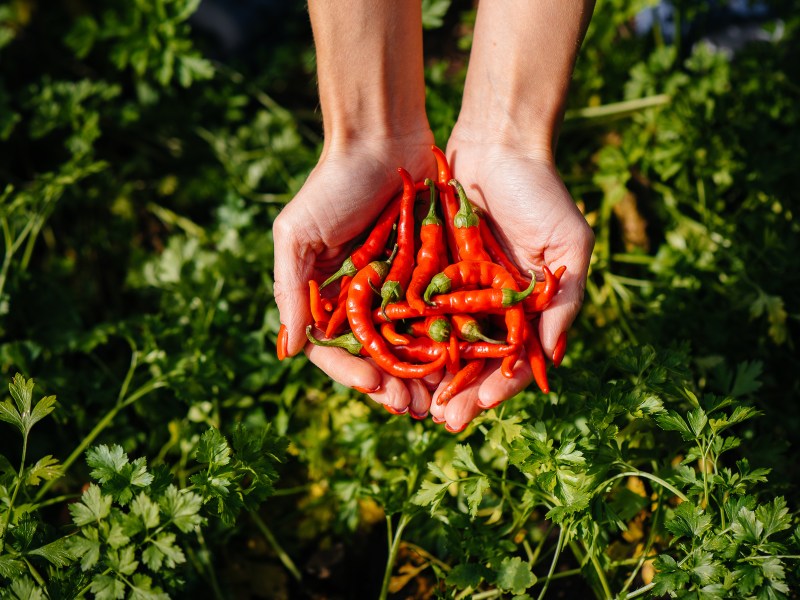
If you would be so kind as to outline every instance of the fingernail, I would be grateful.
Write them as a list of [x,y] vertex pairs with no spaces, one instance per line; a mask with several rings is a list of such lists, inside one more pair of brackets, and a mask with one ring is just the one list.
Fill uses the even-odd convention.
[[408,407],[407,407],[401,411],[396,410],[395,408],[388,405],[383,405],[383,406],[386,410],[392,414],[397,416],[405,414],[409,411]]
[[448,432],[453,433],[458,433],[464,430],[467,426],[467,424],[466,423],[461,426],[461,427],[457,429],[452,427],[448,424],[445,425],[445,428]]
[[368,394],[375,393],[381,389],[381,387],[379,383],[374,389],[369,389],[365,387],[357,386],[352,386],[352,389],[364,394]]
[[276,346],[277,356],[280,361],[283,361],[286,357],[288,350],[288,331],[285,325],[281,323],[279,330],[277,338],[277,342]]
[[427,411],[423,413],[416,413],[415,411],[409,410],[409,412],[410,416],[416,420],[423,420],[427,417],[428,413],[428,411]]
[[436,417],[432,417],[432,421],[436,424],[439,424],[444,423],[445,419],[440,419]]
[[564,357],[566,350],[567,338],[567,334],[565,330],[559,337],[556,343],[555,348],[553,354],[553,362],[555,368],[559,367]]

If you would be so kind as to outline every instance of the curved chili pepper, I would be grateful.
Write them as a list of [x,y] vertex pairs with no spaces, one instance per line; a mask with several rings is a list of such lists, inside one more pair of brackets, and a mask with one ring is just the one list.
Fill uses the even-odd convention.
[[[462,260],[446,267],[442,272],[435,275],[426,289],[423,297],[426,303],[430,304],[430,300],[433,295],[447,293],[454,289],[458,289],[471,285],[481,287],[504,288],[517,289],[517,283],[508,271],[500,265],[487,261]],[[528,281],[523,285],[527,287]]]
[[309,292],[310,310],[316,326],[322,329],[326,327],[329,321],[328,313],[325,311],[323,298],[320,296],[319,285],[314,279],[309,280]]
[[312,325],[306,326],[306,336],[311,343],[318,346],[342,348],[355,356],[367,356],[368,354],[364,349],[363,345],[355,336],[352,332],[345,334],[329,340],[320,340],[314,337],[312,333]]
[[451,326],[447,319],[441,316],[429,316],[422,320],[413,321],[410,325],[410,333],[418,337],[428,337],[438,342],[444,342],[450,338],[451,332]]
[[448,247],[452,256],[457,257],[457,247],[455,239],[453,221],[458,210],[458,203],[455,198],[454,190],[447,184],[452,178],[452,173],[444,152],[435,145],[431,147],[437,164],[437,181],[439,188],[443,210],[445,231],[446,238]]
[[425,304],[421,296],[431,279],[439,269],[442,261],[446,259],[446,250],[444,243],[442,221],[436,216],[436,185],[429,179],[425,179],[430,185],[431,196],[428,215],[421,221],[420,236],[420,247],[417,254],[416,262],[406,294],[406,299],[411,306],[420,310],[424,309]]
[[380,256],[384,249],[400,212],[402,195],[395,197],[384,210],[364,243],[345,260],[337,271],[321,284],[321,289],[345,275],[353,276],[370,262]]
[[387,321],[391,321],[421,317],[446,315],[448,312],[445,307],[439,307],[427,306],[421,311],[412,307],[405,301],[401,301],[396,303],[391,303],[386,306],[384,312],[379,308],[373,309],[373,321],[377,323]]
[[535,295],[531,306],[525,306],[529,311],[540,312],[547,308],[558,289],[559,281],[545,264],[542,268],[545,277],[544,284],[540,292]]
[[454,314],[450,316],[454,331],[459,338],[465,341],[471,342],[482,341],[494,344],[501,344],[504,342],[487,337],[484,335],[478,322],[473,316],[465,314]]
[[523,292],[512,288],[496,288],[461,291],[438,295],[432,298],[431,303],[433,308],[439,308],[450,314],[467,312],[476,313],[504,313],[509,308],[521,302],[532,293],[536,280],[532,280],[529,286]]
[[372,287],[380,286],[389,268],[388,262],[374,261],[358,272],[351,282],[347,300],[347,313],[352,332],[376,363],[385,371],[391,375],[402,378],[420,378],[429,375],[442,367],[446,359],[445,355],[431,363],[422,365],[408,363],[400,360],[392,352],[386,342],[377,331],[372,320]]
[[380,332],[391,345],[396,346],[407,345],[410,340],[409,338],[396,332],[393,322],[385,322],[380,325]]
[[504,344],[500,345],[483,342],[459,342],[459,349],[460,355],[467,360],[479,358],[503,358],[519,350],[516,346]]
[[390,302],[396,301],[402,298],[410,280],[414,264],[414,223],[413,212],[416,193],[414,182],[409,173],[401,167],[398,171],[403,181],[403,192],[397,231],[397,240],[398,252],[386,277],[381,288],[381,310]]
[[505,317],[507,332],[507,344],[515,347],[516,350],[503,359],[501,366],[501,373],[507,378],[513,377],[513,369],[517,359],[521,353],[524,342],[524,329],[527,322],[525,312],[521,305],[515,305],[506,312]]
[[445,344],[433,341],[429,338],[412,338],[407,345],[394,347],[394,351],[398,356],[404,360],[410,360],[418,362],[431,362],[441,358],[447,351]]
[[453,220],[455,241],[457,246],[459,260],[474,260],[491,262],[491,258],[484,248],[479,229],[480,218],[474,211],[463,187],[457,180],[451,179],[447,185],[454,187],[459,197],[459,209]]
[[548,394],[550,390],[547,375],[545,357],[536,328],[532,323],[527,323],[525,331],[525,340],[524,345],[528,360],[536,383],[543,393]]
[[458,371],[444,389],[437,397],[436,404],[440,405],[449,401],[452,397],[461,392],[468,386],[475,381],[482,370],[485,363],[485,359],[475,359],[470,361],[462,368]]
[[343,324],[347,322],[346,305],[347,294],[352,276],[346,275],[342,277],[340,287],[336,309],[332,313],[325,331],[326,338],[332,338],[340,329]]
[[448,350],[448,355],[447,370],[452,373],[456,373],[460,368],[460,350],[458,338],[456,337],[455,332],[451,332],[449,339]]

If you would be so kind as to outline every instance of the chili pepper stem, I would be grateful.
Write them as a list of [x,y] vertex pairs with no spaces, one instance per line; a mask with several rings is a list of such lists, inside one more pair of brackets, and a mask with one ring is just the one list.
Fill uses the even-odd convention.
[[320,290],[337,280],[346,275],[352,277],[358,272],[350,256],[342,264],[340,268],[319,286]]
[[351,332],[330,340],[320,340],[314,337],[312,333],[312,325],[306,326],[306,336],[311,343],[318,346],[343,348],[353,355],[359,356],[363,346],[356,338],[354,334]]
[[423,299],[427,304],[431,305],[431,297],[436,294],[442,294],[450,292],[452,280],[443,273],[439,273],[432,278],[430,283],[423,294]]
[[454,225],[456,228],[479,227],[479,217],[473,210],[472,205],[462,185],[456,179],[452,179],[447,183],[456,189],[459,197],[460,204],[459,209],[454,218]]
[[503,300],[502,302],[503,306],[512,306],[522,301],[529,296],[533,292],[536,282],[533,271],[528,271],[531,275],[531,281],[528,287],[522,291],[518,291],[507,288],[502,288],[503,296]]

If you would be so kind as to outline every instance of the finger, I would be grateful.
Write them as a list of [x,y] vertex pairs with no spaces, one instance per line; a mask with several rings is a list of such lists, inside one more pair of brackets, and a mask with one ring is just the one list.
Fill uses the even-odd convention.
[[552,359],[556,344],[560,336],[568,331],[578,314],[583,303],[584,289],[584,279],[570,274],[568,269],[562,277],[558,292],[550,304],[541,314],[539,326],[539,333],[543,349],[546,356]]
[[453,377],[454,375],[448,372],[445,372],[438,386],[432,396],[432,401],[430,407],[430,413],[432,420],[436,423],[444,423],[445,417],[446,404],[440,404],[436,401],[439,396]]
[[499,362],[483,380],[478,391],[478,403],[482,409],[493,408],[526,388],[533,379],[531,368],[526,360],[518,359],[513,368],[513,376],[509,378],[505,377],[499,368]]
[[448,401],[445,412],[445,428],[452,433],[457,433],[464,430],[470,422],[484,410],[478,403],[478,394],[479,386],[473,383]]
[[331,378],[343,385],[356,389],[365,393],[373,393],[379,391],[383,383],[381,374],[377,368],[364,359],[352,355],[340,348],[324,347],[307,344],[305,348],[305,352],[309,359]]
[[[381,385],[379,390],[373,393],[368,394],[370,398],[382,405],[388,411],[393,414],[398,415],[404,414],[408,411],[411,400],[411,395],[405,381],[399,378],[393,376],[376,367],[380,373],[381,379]],[[371,363],[371,359],[366,359]]]
[[286,328],[286,337],[283,348],[287,356],[292,356],[301,351],[307,342],[304,332],[306,325],[312,321],[308,299],[308,282],[311,277],[314,260],[313,251],[299,239],[296,233],[298,229],[290,213],[287,208],[274,222],[273,231],[275,253],[274,258],[274,294],[280,315],[281,324]]
[[409,413],[414,419],[421,420],[425,418],[428,414],[430,409],[432,400],[430,392],[424,383],[419,380],[408,380],[406,384],[411,396],[411,400],[409,406]]

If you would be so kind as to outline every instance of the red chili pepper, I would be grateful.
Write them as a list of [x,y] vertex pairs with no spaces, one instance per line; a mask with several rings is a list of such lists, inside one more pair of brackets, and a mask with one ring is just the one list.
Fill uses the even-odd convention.
[[456,335],[462,340],[470,342],[482,341],[494,344],[502,344],[503,342],[488,337],[484,335],[478,322],[473,316],[465,314],[453,314],[450,317]]
[[406,299],[410,306],[423,311],[425,304],[421,296],[433,276],[437,273],[443,260],[446,260],[446,249],[444,243],[442,221],[436,216],[436,188],[432,180],[426,179],[430,186],[431,199],[428,213],[421,223],[420,234],[420,247],[416,258],[416,262],[406,294]]
[[455,198],[454,190],[447,184],[452,178],[452,173],[444,152],[436,146],[432,146],[432,150],[437,164],[437,182],[439,185],[443,210],[445,231],[448,247],[452,256],[457,257],[457,246],[455,240],[453,221],[458,210],[458,203]]
[[451,332],[448,347],[448,357],[447,370],[452,373],[456,373],[460,368],[460,351],[459,342],[454,332]]
[[442,367],[446,359],[445,355],[433,363],[422,365],[413,364],[401,361],[392,352],[386,342],[377,331],[372,320],[372,288],[380,286],[389,269],[388,262],[374,261],[357,273],[351,282],[347,300],[347,312],[351,330],[372,358],[383,370],[391,375],[402,378],[420,378],[429,375]]
[[373,312],[373,321],[377,323],[387,321],[391,321],[430,316],[439,316],[449,314],[445,307],[439,307],[427,306],[421,311],[412,307],[405,301],[395,303],[391,303],[386,306],[384,311],[377,307]]
[[516,346],[504,344],[500,345],[492,344],[484,342],[459,342],[459,350],[461,357],[468,360],[479,358],[503,358],[519,350]]
[[404,360],[409,360],[419,362],[432,362],[446,355],[447,350],[446,345],[432,340],[428,338],[411,338],[407,345],[394,347],[394,351],[398,356]]
[[336,309],[333,311],[325,331],[326,337],[330,338],[340,331],[343,324],[347,322],[346,304],[347,294],[352,276],[344,275],[341,280]]
[[545,280],[540,292],[533,296],[532,306],[526,306],[527,311],[542,312],[549,305],[558,289],[559,281],[545,264],[542,268],[544,274]]
[[324,308],[324,302],[320,294],[318,283],[313,279],[309,281],[310,310],[316,326],[323,330],[326,327],[329,321],[329,317]]
[[420,337],[428,337],[438,342],[444,342],[450,338],[451,332],[451,326],[447,319],[441,316],[429,316],[421,320],[414,321],[410,325],[410,333],[415,336]]
[[524,330],[526,322],[526,317],[524,309],[521,305],[515,305],[508,310],[505,315],[505,319],[507,330],[507,343],[518,350],[505,357],[501,365],[501,372],[505,377],[510,378],[513,376],[513,369],[522,347],[524,343]]
[[483,359],[476,359],[469,362],[462,368],[458,371],[445,388],[437,397],[436,401],[438,405],[448,402],[452,397],[461,392],[468,386],[475,381],[482,370],[485,362]]
[[385,322],[380,325],[380,332],[391,345],[396,346],[407,345],[410,340],[409,338],[396,332],[393,322]]
[[475,213],[463,187],[457,180],[453,179],[447,183],[456,189],[460,200],[459,209],[454,218],[454,233],[459,259],[464,260],[491,261],[491,258],[484,248],[481,238],[479,225],[480,217]]
[[[518,289],[517,283],[508,271],[500,265],[487,261],[462,260],[446,267],[442,272],[435,275],[425,291],[423,298],[429,304],[433,295],[447,293],[454,289],[460,289],[466,286],[490,287],[497,289],[503,288]],[[523,286],[527,287],[528,281]]]
[[527,356],[535,381],[543,393],[549,393],[549,386],[546,369],[546,364],[544,354],[535,325],[530,323],[526,323],[525,334],[525,349]]
[[364,243],[346,259],[338,270],[321,285],[321,289],[345,275],[353,276],[370,262],[380,256],[384,249],[400,212],[402,196],[396,196],[384,210]]
[[413,213],[416,194],[414,182],[409,173],[401,167],[398,171],[403,181],[403,192],[397,231],[397,239],[398,253],[382,286],[380,295],[382,299],[381,306],[382,310],[389,302],[398,301],[403,297],[411,277],[414,265],[414,224]]
[[460,291],[438,295],[432,298],[431,303],[433,307],[442,309],[449,313],[504,313],[510,307],[523,301],[533,290],[536,280],[532,280],[527,289],[522,292],[512,288],[490,289],[482,289],[466,291]]

